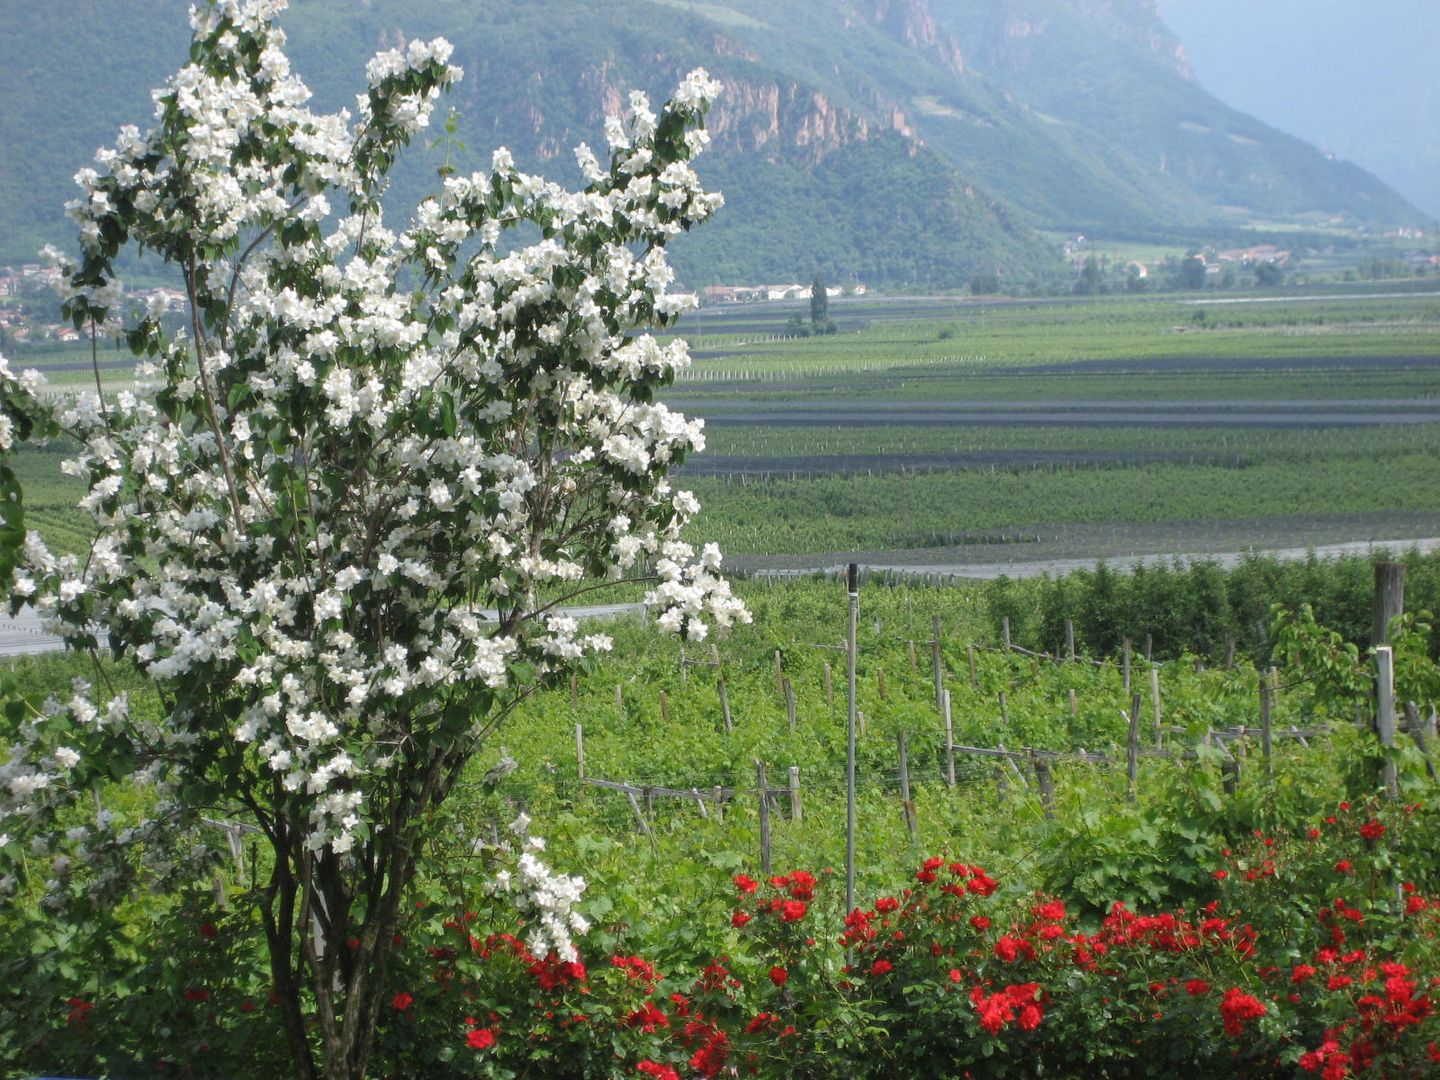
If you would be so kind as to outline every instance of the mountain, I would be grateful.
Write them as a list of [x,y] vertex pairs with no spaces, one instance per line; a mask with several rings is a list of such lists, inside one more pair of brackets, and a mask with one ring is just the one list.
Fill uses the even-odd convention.
[[1440,7],[1431,0],[1389,0],[1382,4],[1319,4],[1307,0],[1159,0],[1162,16],[1184,41],[1199,81],[1223,100],[1374,172],[1432,216],[1440,216],[1440,68],[1433,59],[1440,38]]
[[[998,271],[1007,286],[1037,279],[1057,268],[1054,249],[1036,230],[1078,230],[1100,235],[1196,235],[1263,222],[1388,225],[1422,223],[1425,217],[1376,180],[1217,102],[1194,81],[1150,0],[613,0],[605,4],[525,0],[298,0],[283,18],[297,68],[315,88],[318,107],[334,108],[353,100],[365,59],[376,49],[442,33],[453,41],[467,76],[452,96],[466,150],[449,149],[457,168],[482,167],[494,145],[509,145],[520,164],[575,183],[570,147],[581,140],[601,145],[603,121],[633,85],[659,98],[690,68],[704,64],[727,88],[709,119],[715,147],[701,163],[702,177],[727,195],[727,211],[673,247],[676,268],[689,285],[742,280],[860,280],[870,284],[961,285],[976,271]],[[180,0],[54,0],[42,5],[6,5],[0,23],[0,146],[0,262],[26,260],[41,243],[68,235],[59,214],[72,174],[119,125],[149,117],[148,93],[183,57],[187,32]],[[417,147],[394,180],[393,200],[401,208],[430,188],[446,150]]]

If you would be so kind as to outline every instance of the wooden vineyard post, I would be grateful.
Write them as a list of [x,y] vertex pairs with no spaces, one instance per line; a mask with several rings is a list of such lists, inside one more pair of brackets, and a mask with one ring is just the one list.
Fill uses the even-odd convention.
[[1389,645],[1375,647],[1377,673],[1376,728],[1384,757],[1381,767],[1381,779],[1387,798],[1394,800],[1398,798],[1398,777],[1392,752],[1395,745],[1395,709],[1393,651]]
[[797,729],[797,720],[795,696],[793,686],[789,678],[785,677],[782,684],[789,728],[793,732]]
[[[847,567],[848,622],[847,663],[848,718],[847,731],[846,794],[847,803],[846,854],[846,912],[855,910],[855,855],[857,820],[856,793],[856,747],[857,701],[856,672],[857,665],[859,597],[858,564],[850,563]],[[939,655],[938,650],[939,620],[936,616],[935,627],[937,673]]]
[[1273,744],[1272,715],[1272,671],[1261,671],[1259,685],[1262,753],[1267,778],[1273,778],[1273,760],[1272,756]]
[[945,773],[946,783],[949,788],[954,788],[956,784],[955,769],[955,752],[953,734],[953,726],[950,694],[948,690],[942,690],[942,709],[944,724],[945,746]]
[[578,723],[575,726],[575,739],[577,762],[577,779],[583,782],[585,778],[585,759],[583,725]]
[[1071,688],[1068,692],[1070,714],[1072,721],[1078,720],[1078,697],[1075,689]]
[[617,681],[614,694],[615,700],[615,710],[623,716],[624,707],[623,692],[623,685]]
[[686,686],[688,679],[686,657],[683,645],[679,650],[679,674],[680,682],[682,687]]
[[879,699],[883,701],[886,697],[886,682],[885,673],[882,667],[877,670],[877,690]]
[[1374,567],[1374,591],[1372,605],[1372,646],[1387,645],[1390,622],[1404,611],[1405,564],[1392,562],[1377,562]]
[[823,663],[824,685],[824,690],[826,698],[827,707],[833,708],[833,692],[832,669],[828,661]]
[[1141,695],[1135,694],[1132,698],[1128,726],[1126,760],[1127,764],[1127,800],[1132,803],[1136,802],[1137,796],[1139,736],[1139,718],[1141,702]]
[[769,794],[767,786],[765,765],[762,761],[756,760],[757,784],[759,803],[759,823],[762,872],[766,875],[771,874],[771,848]]
[[789,771],[789,794],[792,820],[797,822],[803,820],[803,811],[800,780],[800,770],[798,766],[790,766]]
[[724,812],[723,789],[719,786],[713,786],[711,793],[711,797],[716,809],[716,821],[723,823],[725,815]]
[[578,676],[572,672],[569,679],[570,696],[572,708],[578,708],[579,704],[578,685]]
[[1033,768],[1040,793],[1044,816],[1048,820],[1053,820],[1055,816],[1054,809],[1054,787],[1053,776],[1050,762],[1043,756],[1035,755],[1032,759]]
[[902,802],[907,828],[912,842],[916,839],[917,831],[916,809],[911,797],[906,736],[905,730],[901,728],[897,733],[899,776]]
[[866,734],[866,719],[863,710],[856,710],[857,723],[857,737],[864,738]]
[[1008,654],[1012,649],[1012,645],[1010,621],[1008,616],[1002,616],[1002,634],[1004,651]]
[[723,675],[717,678],[717,689],[721,708],[724,727],[727,735],[733,734],[733,724],[725,679]]
[[933,617],[931,646],[932,650],[932,676],[937,710],[943,709],[942,694],[943,688],[942,655],[941,620],[938,615]]
[[633,791],[627,790],[625,794],[637,822],[639,830],[642,834],[649,838],[653,854],[656,849],[656,839],[649,823],[637,800]]
[[1123,688],[1127,693],[1131,690],[1132,648],[1131,638],[1127,637],[1124,639],[1122,665]]
[[908,640],[908,655],[910,671],[912,675],[918,673],[917,658],[914,639]]
[[1073,663],[1076,659],[1075,638],[1074,626],[1073,622],[1070,618],[1066,618],[1064,622],[1065,644],[1068,661]]
[[1163,741],[1162,726],[1162,708],[1160,692],[1159,669],[1153,666],[1150,670],[1150,685],[1153,715],[1154,741],[1157,748],[1161,746]]
[[1237,794],[1241,781],[1241,761],[1232,754],[1221,763],[1222,781],[1223,790],[1227,796],[1233,797]]
[[1002,724],[1007,730],[1009,726],[1008,705],[1008,697],[1006,691],[1000,691],[998,697],[999,707]]
[[1147,632],[1145,642],[1144,656],[1147,663],[1152,662],[1153,646],[1153,634]]
[[972,690],[978,690],[978,675],[975,646],[972,644],[967,647],[967,652],[970,680]]
[[1236,643],[1234,636],[1228,636],[1227,641],[1225,666],[1227,670],[1234,670]]
[[777,650],[774,653],[774,679],[777,696],[783,696],[783,677],[781,651]]
[[662,724],[669,726],[669,710],[668,697],[666,691],[662,690],[659,693],[659,705],[661,713]]

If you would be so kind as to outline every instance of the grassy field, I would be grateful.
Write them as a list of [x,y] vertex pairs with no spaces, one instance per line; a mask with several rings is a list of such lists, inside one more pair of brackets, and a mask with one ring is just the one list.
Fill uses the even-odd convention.
[[[762,304],[706,309],[684,319],[697,362],[667,397],[676,406],[707,419],[708,453],[691,460],[682,479],[707,505],[693,535],[742,558],[936,549],[1014,534],[1066,556],[1238,549],[1256,543],[1303,544],[1437,535],[1440,513],[1440,289],[1388,283],[1242,296],[1230,293],[983,303],[957,298],[856,298],[831,301],[838,334],[806,338],[786,337],[787,322],[806,304]],[[74,508],[81,487],[58,473],[61,449],[19,455],[33,521],[56,547],[77,551],[85,542],[86,521]],[[39,364],[55,382],[85,385],[93,378],[85,350],[15,358]],[[101,373],[111,386],[129,382],[129,358],[107,353]]]

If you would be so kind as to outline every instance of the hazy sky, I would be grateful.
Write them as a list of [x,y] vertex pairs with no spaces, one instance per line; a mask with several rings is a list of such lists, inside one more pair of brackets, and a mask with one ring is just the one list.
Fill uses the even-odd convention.
[[1163,18],[1185,45],[1199,82],[1227,103],[1374,172],[1431,215],[1440,218],[1440,0],[1158,0]]

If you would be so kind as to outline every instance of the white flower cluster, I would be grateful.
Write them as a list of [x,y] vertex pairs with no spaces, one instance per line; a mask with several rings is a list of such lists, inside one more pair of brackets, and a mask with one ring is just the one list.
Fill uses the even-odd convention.
[[[658,344],[649,328],[665,326],[685,305],[671,298],[663,244],[719,207],[690,168],[713,81],[696,71],[662,112],[689,129],[684,140],[655,140],[662,121],[640,94],[616,123],[609,165],[591,161],[588,186],[575,192],[518,171],[501,150],[489,172],[450,178],[403,231],[386,228],[378,202],[390,158],[427,115],[436,94],[459,77],[443,39],[385,53],[372,61],[358,119],[309,112],[272,21],[282,0],[217,0],[194,11],[197,56],[158,95],[154,130],[129,129],[78,178],[81,264],[66,266],[71,314],[117,319],[114,236],[126,236],[185,269],[194,330],[172,338],[150,314],[127,326],[157,395],[76,396],[56,416],[82,449],[66,467],[88,485],[83,504],[99,534],[86,558],[55,557],[32,537],[14,586],[74,648],[116,648],[166,687],[170,717],[140,720],[82,693],[59,707],[74,734],[62,749],[43,736],[13,751],[0,779],[0,826],[82,789],[91,746],[135,763],[159,789],[182,791],[198,780],[262,800],[300,832],[302,849],[348,854],[391,822],[381,798],[437,763],[464,763],[494,712],[579,656],[609,648],[609,640],[545,612],[540,597],[588,575],[614,576],[651,560],[662,582],[648,595],[661,625],[695,640],[748,615],[718,573],[719,552],[696,553],[678,538],[699,503],[665,483],[665,471],[705,445],[700,423],[649,401],[689,361],[684,343]],[[541,238],[519,247],[502,242],[505,231],[529,224]],[[34,389],[2,368],[5,388]]]
[[525,946],[533,956],[543,959],[553,953],[561,960],[569,962],[578,959],[573,937],[586,933],[590,923],[575,909],[586,887],[582,877],[554,873],[538,855],[546,848],[543,838],[529,834],[531,819],[523,812],[509,825],[519,842],[518,856],[511,867],[497,871],[489,886],[493,891],[509,897],[520,916],[529,928],[525,938]]

